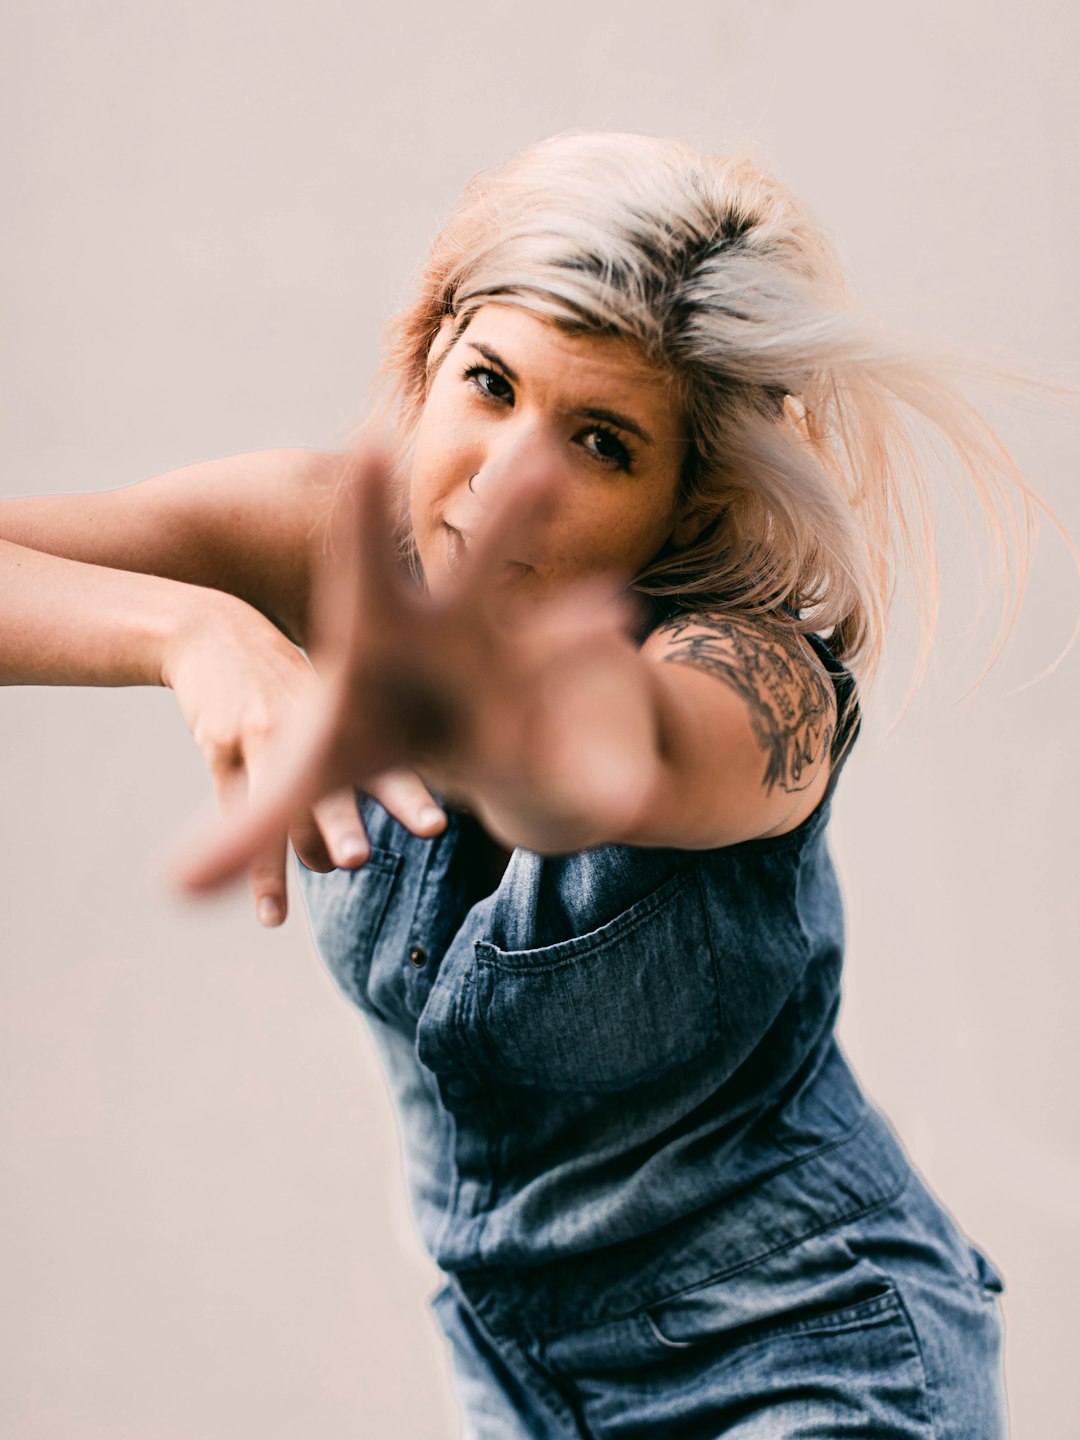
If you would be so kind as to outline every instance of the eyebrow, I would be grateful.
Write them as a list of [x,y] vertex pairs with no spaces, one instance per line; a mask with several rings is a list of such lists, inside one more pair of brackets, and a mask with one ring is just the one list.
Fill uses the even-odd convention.
[[[648,431],[636,421],[620,412],[598,407],[575,407],[572,413],[609,424],[632,433],[645,443],[651,445],[655,443]],[[466,344],[502,370],[508,380],[515,384],[521,384],[519,377],[501,356],[488,346],[469,340]]]

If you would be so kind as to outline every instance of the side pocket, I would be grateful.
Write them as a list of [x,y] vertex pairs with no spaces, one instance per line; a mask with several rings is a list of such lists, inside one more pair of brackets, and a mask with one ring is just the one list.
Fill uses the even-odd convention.
[[728,1348],[775,1342],[779,1336],[812,1336],[858,1329],[898,1318],[905,1323],[901,1301],[894,1287],[886,1282],[872,1287],[863,1299],[798,1306],[786,1318],[763,1320],[729,1329],[723,1323],[710,1325],[698,1306],[689,1317],[668,1305],[642,1312],[642,1317],[655,1340],[666,1349],[692,1349],[711,1343],[719,1343]]
[[651,1367],[668,1365],[684,1394],[693,1382],[717,1404],[722,1403],[756,1435],[837,1435],[851,1423],[851,1433],[902,1436],[928,1440],[936,1433],[920,1344],[907,1307],[890,1276],[859,1262],[827,1281],[822,1275],[807,1277],[801,1291],[774,1284],[767,1265],[757,1274],[765,1289],[755,1316],[750,1294],[736,1277],[666,1300],[641,1312],[636,1375],[652,1376]]
[[677,1293],[651,1305],[639,1315],[655,1342],[668,1349],[687,1349],[717,1343],[727,1348],[775,1340],[780,1335],[800,1336],[853,1329],[895,1318],[905,1322],[903,1308],[891,1277],[869,1261],[855,1255],[840,1234],[817,1235],[761,1263]]

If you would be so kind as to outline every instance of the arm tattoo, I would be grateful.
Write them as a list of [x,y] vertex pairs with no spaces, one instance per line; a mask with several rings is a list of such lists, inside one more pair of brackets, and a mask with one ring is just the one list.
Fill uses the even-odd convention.
[[700,613],[679,615],[666,622],[657,633],[674,642],[663,658],[666,662],[690,664],[718,678],[746,702],[753,732],[767,759],[762,782],[769,794],[777,784],[791,794],[806,789],[813,777],[808,775],[830,751],[834,733],[834,696],[831,681],[812,663],[795,632],[766,628],[738,619]]

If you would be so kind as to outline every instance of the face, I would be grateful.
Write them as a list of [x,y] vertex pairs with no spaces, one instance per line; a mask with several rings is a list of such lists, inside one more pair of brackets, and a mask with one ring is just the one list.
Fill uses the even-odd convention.
[[410,478],[410,519],[429,591],[435,596],[446,588],[481,529],[493,497],[503,488],[539,471],[548,481],[548,502],[520,541],[505,572],[506,583],[521,595],[540,596],[567,582],[603,574],[625,584],[668,542],[686,543],[687,525],[677,508],[678,478],[685,450],[681,420],[665,377],[646,366],[633,345],[610,337],[575,337],[520,308],[492,303],[481,307],[454,343],[448,330],[435,343],[444,347],[422,412]]

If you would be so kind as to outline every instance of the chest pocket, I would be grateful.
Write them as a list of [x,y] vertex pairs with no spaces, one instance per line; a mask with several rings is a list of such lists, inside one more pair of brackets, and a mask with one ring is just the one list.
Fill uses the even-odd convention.
[[625,1088],[665,1072],[700,1053],[718,1038],[720,1023],[719,987],[697,864],[692,862],[595,930],[538,948],[508,951],[485,939],[475,943],[475,1003],[480,1036],[497,1070],[518,1081],[564,1091],[607,1091]]

